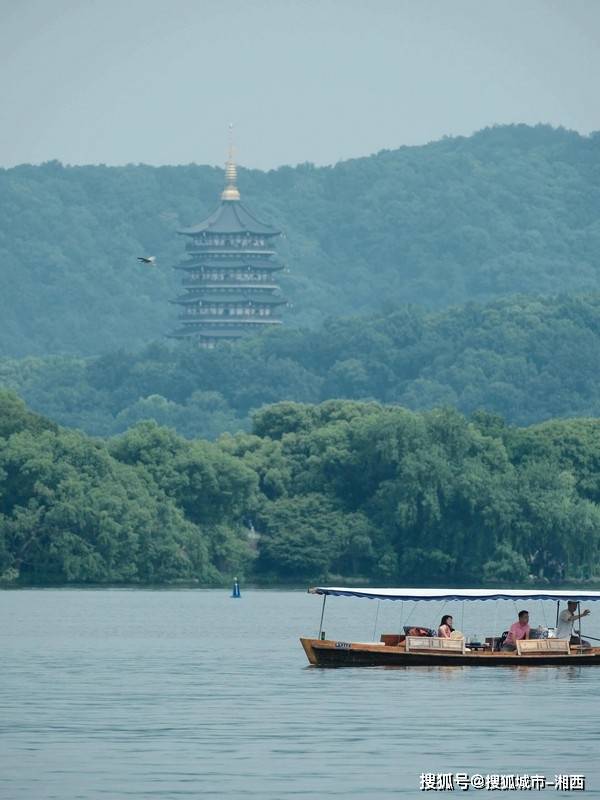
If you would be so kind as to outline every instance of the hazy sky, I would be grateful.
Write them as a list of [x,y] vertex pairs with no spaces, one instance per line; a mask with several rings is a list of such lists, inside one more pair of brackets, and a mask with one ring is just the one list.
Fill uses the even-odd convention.
[[492,123],[547,122],[587,133],[600,127],[600,0],[202,0],[0,0],[0,166],[57,159],[70,163],[221,163],[225,160],[228,122],[234,122],[239,162],[262,168],[308,161],[320,164],[456,134],[468,134]]

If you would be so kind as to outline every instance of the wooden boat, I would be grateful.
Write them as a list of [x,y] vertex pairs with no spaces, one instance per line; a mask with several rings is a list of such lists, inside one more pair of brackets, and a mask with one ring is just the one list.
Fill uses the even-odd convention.
[[301,637],[300,641],[311,665],[321,667],[408,666],[531,666],[600,665],[600,648],[583,644],[571,645],[567,639],[545,638],[516,641],[517,650],[513,652],[499,651],[494,648],[495,637],[488,639],[489,644],[478,643],[475,649],[462,639],[448,639],[427,635],[383,634],[380,642],[355,642],[325,639],[322,633],[326,599],[330,596],[354,597],[382,600],[429,601],[544,600],[557,602],[557,620],[561,601],[586,602],[600,600],[600,592],[585,592],[522,590],[434,589],[360,589],[341,587],[312,587],[308,593],[324,596],[318,638]]

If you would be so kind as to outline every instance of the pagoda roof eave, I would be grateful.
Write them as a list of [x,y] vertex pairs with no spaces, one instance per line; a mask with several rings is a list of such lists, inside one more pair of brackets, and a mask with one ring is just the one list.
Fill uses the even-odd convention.
[[257,292],[256,291],[246,294],[239,292],[231,295],[211,293],[212,289],[206,294],[196,294],[182,295],[169,302],[176,304],[185,305],[196,304],[200,302],[205,303],[261,303],[271,305],[282,305],[288,302],[283,296]]
[[243,331],[235,332],[231,331],[227,332],[208,332],[192,329],[180,328],[169,334],[167,334],[168,338],[178,339],[189,338],[218,338],[231,340],[240,338],[248,334]]
[[173,269],[180,270],[216,269],[240,269],[244,268],[251,270],[256,268],[274,271],[284,269],[284,265],[277,261],[258,261],[252,262],[252,260],[234,261],[230,261],[223,259],[222,261],[206,262],[202,261],[200,262],[196,261],[191,263],[185,262],[174,266]]
[[218,234],[239,234],[244,233],[268,236],[278,236],[282,232],[260,221],[238,200],[223,200],[220,205],[209,217],[193,226],[178,230],[178,234],[191,236],[206,232]]
[[[187,327],[180,328],[168,335],[171,338],[200,337],[231,339],[235,339],[243,337],[257,332],[251,328],[257,329],[267,326],[277,326],[281,325],[281,320],[260,320],[261,324],[246,323],[242,326],[236,328],[223,326],[222,328],[216,329],[199,328],[191,323],[187,323]],[[215,324],[214,320],[209,324]]]

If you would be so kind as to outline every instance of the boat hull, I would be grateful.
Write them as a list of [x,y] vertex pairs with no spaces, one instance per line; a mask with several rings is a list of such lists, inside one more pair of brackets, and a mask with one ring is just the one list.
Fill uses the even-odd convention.
[[408,652],[401,646],[341,642],[337,641],[303,638],[299,639],[312,666],[335,668],[344,667],[366,667],[457,666],[483,666],[487,667],[510,666],[556,666],[591,665],[600,666],[600,648],[578,651],[573,648],[569,654],[558,654],[552,653],[519,655],[515,653],[468,652],[464,654],[436,652]]

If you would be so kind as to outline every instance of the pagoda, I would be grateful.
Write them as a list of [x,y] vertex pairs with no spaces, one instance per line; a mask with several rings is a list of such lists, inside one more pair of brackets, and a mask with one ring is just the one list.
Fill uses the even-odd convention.
[[174,338],[194,338],[203,347],[211,348],[221,341],[237,339],[243,336],[281,325],[280,308],[288,303],[279,292],[276,275],[284,266],[277,260],[273,242],[281,232],[258,220],[241,201],[237,183],[237,172],[231,145],[225,171],[225,184],[219,207],[204,221],[177,232],[186,237],[186,257],[175,269],[182,271],[184,293],[171,302],[180,307],[179,328],[169,335]]

